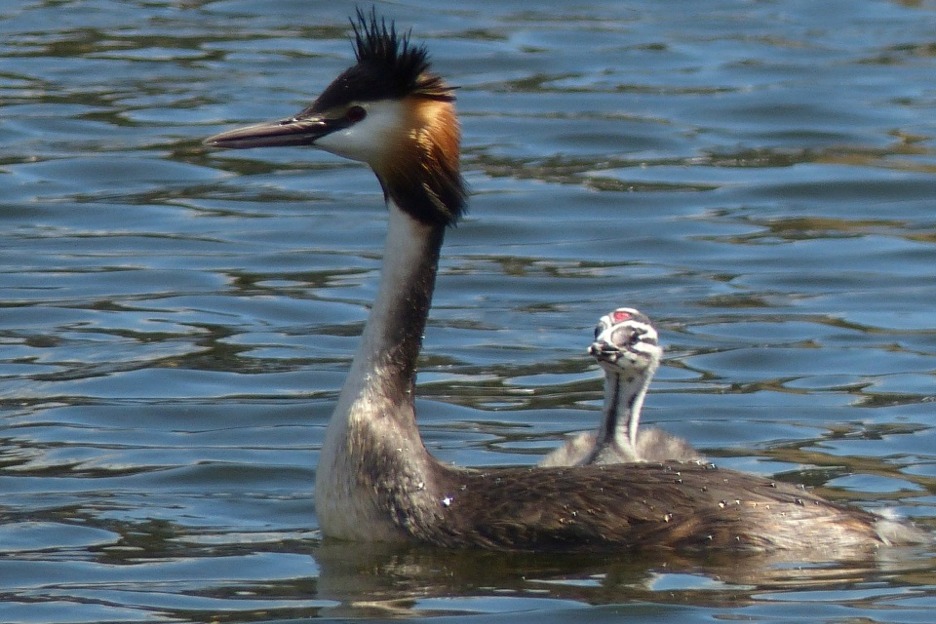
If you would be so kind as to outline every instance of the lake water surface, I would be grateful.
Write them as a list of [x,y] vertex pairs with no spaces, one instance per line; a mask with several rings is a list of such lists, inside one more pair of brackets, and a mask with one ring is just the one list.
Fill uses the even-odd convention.
[[[889,549],[873,559],[821,565],[784,561],[642,557],[537,557],[323,544],[312,505],[317,452],[375,290],[386,217],[379,186],[366,167],[306,148],[213,153],[200,140],[223,129],[296,113],[353,60],[344,1],[0,1],[0,465],[0,622],[242,622],[345,617],[444,618],[448,621],[586,621],[931,622],[936,604],[936,549]],[[584,353],[597,317],[620,305],[637,306],[657,320],[667,353],[643,419],[687,438],[718,464],[809,485],[829,497],[873,509],[890,508],[936,530],[936,2],[918,1],[519,2],[474,2],[451,8],[414,0],[376,5],[429,47],[437,70],[457,86],[464,133],[463,167],[473,192],[468,216],[447,238],[420,374],[420,425],[428,448],[443,459],[471,466],[532,464],[571,433],[595,426],[601,399],[600,373]]]

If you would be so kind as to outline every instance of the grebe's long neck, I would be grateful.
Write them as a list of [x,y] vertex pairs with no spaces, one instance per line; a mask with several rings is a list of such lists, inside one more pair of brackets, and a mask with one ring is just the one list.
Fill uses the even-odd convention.
[[[423,446],[415,421],[414,394],[416,366],[434,287],[440,250],[444,236],[444,226],[421,223],[399,208],[392,200],[388,201],[389,222],[378,294],[372,308],[350,371],[329,424],[316,475],[316,508],[320,526],[327,535],[352,539],[395,539],[401,527],[387,516],[387,506],[426,489],[433,460]],[[395,509],[390,514],[411,514],[411,509]]]
[[444,227],[427,225],[414,219],[399,209],[391,199],[388,203],[389,221],[378,293],[362,335],[361,343],[354,358],[350,374],[342,390],[336,413],[340,414],[361,397],[363,393],[413,404],[412,387],[415,381],[417,361],[434,288],[440,251],[444,235]]
[[637,436],[641,409],[654,372],[653,368],[642,371],[622,371],[606,372],[604,388],[605,398],[602,419],[598,432],[594,449],[589,458],[583,463],[600,463],[601,455],[606,452],[619,456],[638,458],[637,447]]

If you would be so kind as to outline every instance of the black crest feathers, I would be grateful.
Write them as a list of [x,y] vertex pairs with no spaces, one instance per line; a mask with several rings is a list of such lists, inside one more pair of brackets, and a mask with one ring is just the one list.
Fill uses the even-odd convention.
[[441,78],[431,73],[428,52],[424,45],[410,42],[410,33],[397,34],[394,23],[376,15],[376,10],[372,8],[369,15],[358,8],[356,12],[356,20],[351,20],[354,37],[355,54],[359,68],[372,70],[382,76],[381,82],[387,88],[383,96],[401,98],[410,95],[449,101],[454,99],[453,88],[446,85]]
[[410,41],[410,32],[398,36],[393,21],[388,25],[385,18],[377,18],[375,9],[372,9],[369,17],[357,8],[357,21],[350,20],[354,35],[355,56],[359,63],[379,66],[386,71],[395,74],[401,84],[415,85],[419,76],[429,68],[428,53],[424,45],[413,45]]
[[428,53],[424,45],[412,44],[408,33],[398,34],[392,21],[377,17],[375,8],[368,14],[357,8],[356,19],[350,20],[353,31],[353,42],[357,64],[342,73],[321,95],[311,108],[319,112],[354,101],[370,101],[384,99],[400,99],[409,96],[445,101],[454,101],[454,88],[449,86],[438,76],[431,72]]

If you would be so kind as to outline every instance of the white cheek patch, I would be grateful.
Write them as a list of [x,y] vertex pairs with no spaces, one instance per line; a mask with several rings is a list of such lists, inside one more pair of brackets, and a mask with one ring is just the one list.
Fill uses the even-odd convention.
[[322,149],[343,157],[373,165],[377,162],[380,155],[388,150],[394,149],[393,143],[394,137],[400,136],[400,131],[406,123],[404,105],[399,100],[384,100],[355,104],[366,110],[366,116],[360,121],[348,127],[324,136],[315,141],[314,145]]

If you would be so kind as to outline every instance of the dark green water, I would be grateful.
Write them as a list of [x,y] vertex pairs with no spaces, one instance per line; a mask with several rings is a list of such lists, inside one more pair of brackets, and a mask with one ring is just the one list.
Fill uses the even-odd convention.
[[[0,622],[244,622],[319,617],[449,617],[445,621],[586,621],[930,622],[936,603],[936,555],[932,547],[887,551],[872,560],[818,566],[772,561],[525,557],[322,545],[311,500],[317,451],[375,289],[385,222],[380,188],[365,167],[308,149],[207,152],[199,141],[218,130],[295,113],[353,59],[345,22],[354,4],[307,2],[0,2],[0,380]],[[891,508],[929,528],[936,526],[936,8],[932,2],[636,2],[480,2],[446,10],[426,1],[376,4],[429,47],[437,69],[457,85],[464,132],[463,168],[473,191],[468,218],[448,235],[420,376],[422,432],[433,454],[463,465],[530,464],[572,432],[594,427],[601,398],[600,374],[583,353],[597,317],[620,304],[639,307],[657,320],[667,354],[643,418],[689,439],[720,465],[808,484],[830,497],[872,509]]]

